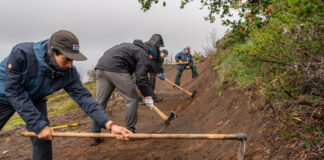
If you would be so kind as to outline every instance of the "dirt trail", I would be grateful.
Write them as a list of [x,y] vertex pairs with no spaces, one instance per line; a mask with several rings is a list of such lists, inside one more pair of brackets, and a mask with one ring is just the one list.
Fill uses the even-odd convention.
[[[272,145],[273,137],[277,137],[276,127],[271,124],[272,117],[269,109],[264,108],[264,102],[260,96],[256,95],[250,95],[246,92],[233,89],[235,84],[231,83],[225,84],[221,89],[217,88],[218,75],[209,65],[208,60],[197,65],[197,69],[200,76],[192,80],[190,71],[185,71],[182,77],[181,86],[190,91],[197,89],[197,95],[192,99],[187,95],[163,81],[157,80],[156,92],[165,99],[161,102],[155,103],[155,105],[168,115],[170,111],[176,111],[178,117],[168,128],[164,130],[164,133],[235,133],[244,132],[248,135],[246,159],[269,159],[271,151],[275,150],[275,146]],[[118,142],[113,139],[105,139],[105,142],[96,146],[89,146],[91,140],[84,138],[55,138],[53,142],[53,155],[54,159],[76,159],[80,160],[93,159],[133,159],[175,159],[179,160],[184,159],[236,159],[236,154],[239,145],[238,141],[185,140],[135,140],[128,142]],[[30,159],[31,155],[31,145],[28,138],[22,137],[16,137],[14,134],[25,129],[21,128],[14,131],[0,135],[0,159]],[[150,110],[145,106],[139,104],[138,114],[137,133],[155,133],[163,126],[163,122],[158,115]],[[90,120],[81,110],[77,110],[66,113],[62,115],[50,118],[51,125],[60,125]],[[119,96],[110,100],[108,114],[117,123],[123,125],[125,116],[123,99]],[[85,125],[71,128],[59,129],[56,131],[67,131],[84,132],[88,131],[89,123]],[[176,71],[175,66],[165,69],[166,77],[174,82]],[[266,131],[270,128],[272,128],[271,132]],[[4,150],[8,152],[3,154]]]

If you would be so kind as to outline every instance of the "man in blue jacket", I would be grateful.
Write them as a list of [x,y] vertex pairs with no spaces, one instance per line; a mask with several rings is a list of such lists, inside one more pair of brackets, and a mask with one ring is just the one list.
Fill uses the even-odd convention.
[[76,69],[72,64],[73,60],[82,61],[87,59],[79,50],[79,43],[77,38],[72,32],[61,30],[52,35],[50,39],[34,43],[22,43],[15,46],[8,57],[3,60],[0,65],[0,131],[5,124],[16,111],[26,123],[27,129],[36,133],[38,137],[31,137],[31,141],[33,146],[33,160],[43,160],[52,159],[52,147],[51,143],[53,130],[49,126],[49,121],[47,115],[46,96],[63,88],[70,96],[73,100],[77,102],[84,112],[88,114],[100,127],[110,129],[112,133],[123,134],[117,139],[124,140],[128,140],[127,135],[132,133],[125,128],[118,126],[111,121],[102,108],[95,100],[87,89],[83,87]]
[[[153,100],[152,95],[154,94],[149,83],[148,76],[150,61],[155,61],[157,62],[161,60],[159,48],[164,46],[163,40],[161,34],[154,34],[147,43],[142,42],[142,40],[136,40],[132,43],[123,43],[115,46],[106,51],[102,57],[99,60],[95,68],[96,69],[97,89],[97,101],[105,108],[111,95],[115,88],[117,88],[125,99],[126,107],[126,128],[135,133],[135,125],[137,120],[138,96],[135,85],[130,76],[135,73],[136,84],[145,98],[145,104],[151,109],[153,109]],[[90,131],[96,133],[100,132],[100,128],[94,121],[91,125]],[[95,138],[93,145],[100,143],[102,139]],[[153,65],[153,70],[161,70],[159,65]]]
[[176,67],[178,71],[176,76],[175,83],[176,84],[180,86],[180,81],[182,73],[185,69],[191,69],[192,71],[192,78],[194,78],[198,77],[198,75],[195,64],[193,62],[193,58],[190,52],[190,48],[189,46],[184,49],[184,50],[180,52],[175,56],[176,62],[178,62],[177,66]]

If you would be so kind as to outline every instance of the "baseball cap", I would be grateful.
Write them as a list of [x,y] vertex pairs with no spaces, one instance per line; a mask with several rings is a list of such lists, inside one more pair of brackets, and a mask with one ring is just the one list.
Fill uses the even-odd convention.
[[58,50],[64,55],[68,58],[74,60],[78,61],[82,61],[87,60],[86,56],[82,54],[79,50],[80,47],[79,44],[78,38],[72,33],[66,30],[60,30],[52,34],[50,41],[51,48],[57,49]]

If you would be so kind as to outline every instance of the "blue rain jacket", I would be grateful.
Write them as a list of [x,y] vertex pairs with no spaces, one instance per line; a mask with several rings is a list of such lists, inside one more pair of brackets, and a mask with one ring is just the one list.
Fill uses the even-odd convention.
[[88,89],[84,88],[81,83],[79,74],[74,66],[72,68],[65,71],[57,71],[50,67],[45,61],[44,56],[47,52],[47,46],[48,40],[44,40],[36,43],[29,42],[16,45],[12,50],[9,56],[4,59],[0,64],[0,103],[4,104],[8,104],[12,106],[26,123],[28,129],[33,131],[38,134],[44,127],[48,125],[44,117],[36,108],[32,101],[41,99],[52,93],[61,89],[64,89],[70,96],[82,109],[85,112],[102,127],[110,120],[106,114],[101,108],[101,107],[92,96]]
[[185,53],[185,50],[182,50],[184,51],[178,53],[175,57],[176,62],[179,62],[180,59],[182,62],[189,62],[189,64],[177,64],[176,68],[179,70],[185,70],[187,65],[192,66],[193,66],[193,58],[191,54],[190,55],[190,51],[189,53]]

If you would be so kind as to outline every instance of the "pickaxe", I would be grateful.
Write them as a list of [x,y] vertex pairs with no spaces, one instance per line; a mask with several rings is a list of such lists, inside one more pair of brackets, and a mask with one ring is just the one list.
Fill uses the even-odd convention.
[[[176,113],[172,111],[171,110],[169,118],[168,116],[167,116],[160,110],[154,105],[153,106],[153,111],[154,111],[163,119],[165,124],[158,132],[159,133],[161,133],[164,129],[168,127],[171,122],[176,118]],[[142,95],[138,89],[136,89],[139,96],[141,96],[142,100],[144,100],[144,96]]]
[[195,89],[192,94],[191,92],[190,92],[184,89],[171,81],[166,78],[164,78],[164,80],[177,88],[187,94],[192,98],[195,96],[197,91]]
[[[129,134],[128,137],[130,139],[199,139],[220,140],[239,140],[240,142],[239,150],[237,155],[239,160],[243,160],[245,152],[245,141],[247,140],[247,136],[245,133],[229,134],[142,134],[136,133],[134,134]],[[107,133],[86,133],[66,132],[53,132],[52,135],[54,137],[69,137],[90,138],[115,138],[121,135],[117,134]],[[28,136],[38,136],[33,132],[29,132],[25,131],[27,132],[23,132],[19,135]]]

